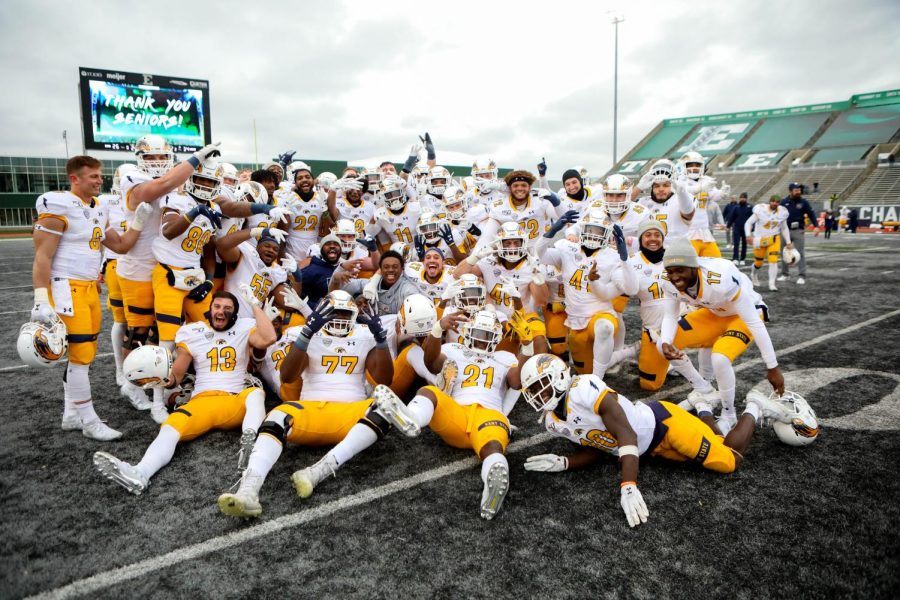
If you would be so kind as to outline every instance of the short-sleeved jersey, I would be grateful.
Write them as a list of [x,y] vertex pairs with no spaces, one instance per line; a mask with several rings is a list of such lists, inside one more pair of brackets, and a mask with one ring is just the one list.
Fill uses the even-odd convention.
[[289,197],[292,213],[289,218],[286,252],[298,261],[307,255],[309,248],[318,241],[319,229],[323,215],[328,211],[326,201],[321,195],[316,194],[308,201],[303,200],[298,194],[292,191]]
[[665,245],[668,246],[674,240],[686,237],[689,230],[690,224],[684,220],[681,214],[677,198],[674,193],[667,201],[660,203],[653,200],[649,195],[639,199],[638,204],[645,207],[649,213],[649,218],[657,220],[661,222],[665,231]]
[[91,203],[85,203],[77,196],[70,192],[47,192],[39,197],[36,202],[37,218],[38,224],[42,219],[56,218],[64,222],[64,230],[52,260],[50,276],[76,280],[93,281],[98,278],[102,263],[102,242],[108,227],[109,209],[107,203],[99,198],[92,198]]
[[375,214],[376,208],[375,204],[363,201],[359,206],[353,206],[344,198],[340,197],[336,199],[336,206],[340,219],[347,219],[353,222],[357,233],[359,237],[364,236],[366,228],[371,222]]
[[239,314],[246,317],[253,315],[253,311],[240,292],[240,285],[245,284],[250,286],[259,302],[265,302],[272,290],[287,279],[287,274],[284,268],[276,263],[270,266],[265,265],[254,246],[245,241],[237,246],[242,256],[234,269],[226,273],[225,289],[239,299]]
[[293,343],[299,336],[302,326],[296,326],[284,330],[281,337],[273,344],[266,349],[265,356],[262,360],[255,360],[257,372],[268,386],[273,391],[277,394],[281,388],[280,368],[283,361],[291,349]]
[[401,242],[412,244],[417,231],[416,227],[421,213],[419,202],[408,202],[400,212],[391,211],[386,207],[379,207],[374,214],[373,221],[367,228],[367,233],[374,236],[383,231],[392,243]]
[[194,394],[207,391],[219,391],[233,393],[238,393],[246,387],[244,382],[250,357],[249,337],[256,328],[256,320],[248,318],[238,318],[235,324],[227,331],[218,331],[212,328],[208,322],[201,321],[182,326],[175,335],[176,347],[187,350],[192,356],[196,376]]
[[[149,281],[157,261],[153,253],[153,244],[160,231],[161,210],[160,206],[162,198],[157,198],[150,203],[154,210],[144,227],[134,246],[130,249],[128,253],[120,257],[117,266],[117,274],[123,279],[138,281]],[[122,205],[130,227],[134,217],[134,211],[128,207],[128,200],[134,188],[143,183],[151,181],[153,177],[137,169],[131,169],[120,179]]]
[[530,197],[524,208],[519,208],[513,205],[511,197],[507,195],[504,199],[493,202],[489,210],[489,216],[502,224],[508,222],[515,222],[520,224],[526,233],[526,245],[530,247],[536,245],[538,240],[548,229],[556,214],[549,200],[534,197]]
[[629,253],[633,254],[639,250],[638,230],[640,225],[643,221],[651,219],[651,215],[647,208],[639,204],[631,203],[625,212],[614,216],[606,212],[602,205],[598,207],[603,209],[603,213],[606,219],[621,228],[626,239],[631,238],[632,242],[629,246]]
[[358,402],[367,398],[366,385],[365,363],[369,353],[375,346],[375,339],[366,326],[357,324],[348,336],[341,337],[331,335],[323,330],[314,335],[307,350],[309,361],[307,366],[301,375],[303,382],[300,400],[317,400],[335,402]]
[[783,223],[786,222],[789,216],[788,210],[783,206],[779,205],[775,211],[771,210],[768,204],[758,204],[753,207],[753,214],[756,218],[752,234],[753,238],[760,238],[773,237],[779,234]]
[[664,314],[664,306],[667,297],[663,284],[666,277],[662,261],[653,264],[645,258],[643,254],[639,252],[629,258],[627,268],[633,269],[638,279],[638,297],[640,304],[640,313],[643,327],[658,334],[661,327]]
[[519,291],[525,313],[535,312],[537,308],[534,303],[529,286],[533,279],[533,273],[525,258],[510,269],[503,265],[499,258],[494,254],[478,261],[477,265],[481,271],[487,295],[496,306],[498,312],[502,312],[508,320],[514,312],[514,300],[502,291],[502,279],[509,279]]
[[[104,194],[98,197],[102,202],[106,202],[109,209],[108,224],[108,229],[114,229],[119,235],[123,235],[128,229],[128,224],[124,209],[124,204],[120,196],[116,194]],[[104,258],[108,260],[118,259],[120,255],[108,248],[104,248]]]
[[[575,377],[565,400],[565,413],[562,419],[556,412],[546,411],[544,418],[544,427],[552,434],[566,439],[581,446],[588,446],[615,456],[619,455],[619,445],[617,440],[608,430],[602,418],[598,413],[600,403],[611,391],[599,377],[590,374]],[[652,443],[656,425],[656,419],[651,407],[641,402],[633,403],[620,394],[617,401],[625,414],[629,424],[636,434],[638,440],[637,447],[640,454],[646,452]]]
[[405,265],[405,275],[414,281],[421,291],[422,294],[433,300],[436,306],[441,300],[441,296],[447,287],[453,280],[453,274],[454,268],[450,266],[445,266],[437,282],[433,283],[429,282],[426,278],[426,271],[423,263],[419,262],[412,262]]
[[507,373],[518,365],[515,355],[505,351],[498,351],[488,355],[479,354],[460,344],[454,343],[442,344],[441,352],[447,359],[455,362],[458,368],[458,373],[449,395],[459,404],[463,406],[478,404],[487,408],[502,412],[503,399],[507,389]]
[[737,314],[736,303],[739,296],[748,295],[757,306],[763,304],[761,295],[755,291],[749,278],[727,259],[704,257],[699,257],[699,280],[698,297],[694,298],[687,294],[679,292],[670,281],[664,278],[662,286],[665,293],[691,306],[706,308],[720,316],[731,316]]
[[[153,253],[155,258],[159,263],[180,268],[195,268],[200,267],[205,245],[210,242],[216,230],[212,223],[204,215],[198,215],[180,235],[170,240],[162,234],[162,224],[160,225],[159,234],[153,242]],[[198,204],[193,198],[188,195],[176,191],[166,195],[160,202],[160,208],[164,215],[172,211],[184,216]]]
[[602,203],[603,197],[602,190],[593,188],[590,186],[584,186],[585,197],[580,200],[573,198],[567,194],[564,187],[560,189],[558,193],[561,203],[557,210],[557,214],[560,216],[571,210],[576,210],[580,215],[584,215],[590,208],[595,208],[597,203]]
[[469,210],[477,206],[490,207],[495,202],[504,200],[508,195],[508,191],[504,190],[494,190],[483,194],[477,185],[466,192],[465,197]]
[[559,268],[561,280],[565,286],[566,310],[567,315],[566,324],[570,329],[577,330],[585,329],[594,315],[605,312],[610,313],[614,312],[611,301],[602,299],[591,290],[589,276],[593,264],[597,264],[597,271],[601,278],[596,281],[602,284],[610,282],[616,269],[621,268],[621,263],[616,252],[609,248],[598,250],[590,257],[584,254],[580,245],[562,238],[540,256],[541,262]]

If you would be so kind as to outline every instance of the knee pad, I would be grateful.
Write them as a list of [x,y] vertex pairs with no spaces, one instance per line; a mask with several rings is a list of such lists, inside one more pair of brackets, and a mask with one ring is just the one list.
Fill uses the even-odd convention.
[[292,426],[293,418],[292,416],[276,409],[269,414],[258,430],[258,435],[264,434],[268,434],[278,440],[284,445],[286,440]]
[[372,410],[364,417],[360,419],[359,423],[367,426],[375,432],[378,439],[383,438],[385,434],[391,427],[390,423],[380,414],[376,410]]
[[150,331],[146,330],[139,332],[138,333],[137,328],[129,327],[126,330],[126,335],[123,341],[123,348],[127,350],[133,350],[147,343]]
[[614,328],[612,324],[605,319],[598,319],[595,323],[593,328],[595,337],[595,339],[606,339],[612,336],[614,332]]

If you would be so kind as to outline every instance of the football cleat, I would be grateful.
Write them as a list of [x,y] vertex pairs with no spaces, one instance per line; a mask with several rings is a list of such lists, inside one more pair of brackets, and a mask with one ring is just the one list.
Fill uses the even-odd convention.
[[95,466],[102,475],[108,479],[122,486],[130,493],[135,495],[139,495],[146,490],[149,484],[149,478],[134,466],[118,459],[110,454],[98,451],[94,455],[93,461]]
[[152,407],[152,403],[145,392],[140,388],[126,381],[126,382],[120,389],[121,395],[124,396],[135,409],[141,411],[148,410]]
[[753,285],[754,286],[758,286],[760,285],[760,281],[758,275],[758,271],[760,270],[755,267],[754,266],[751,270],[751,281]]
[[694,390],[688,395],[687,400],[691,406],[698,414],[702,411],[709,412],[721,403],[721,398],[719,392],[713,388],[708,391],[704,391]]
[[722,435],[727,436],[730,431],[734,428],[737,423],[737,417],[734,411],[727,413],[723,411],[717,420],[716,423]]
[[329,476],[334,476],[336,471],[337,466],[336,459],[327,454],[325,457],[310,467],[297,471],[291,475],[291,479],[298,494],[301,498],[307,498],[311,496],[315,488],[318,484]]
[[83,423],[81,429],[84,436],[88,438],[100,441],[112,441],[120,438],[124,435],[120,432],[111,428],[98,419],[90,423]]
[[151,403],[150,412],[151,416],[156,423],[161,425],[168,419],[169,413],[165,404],[161,403],[158,404],[154,402],[155,403]]
[[803,277],[799,277],[796,282],[799,285],[803,285],[805,284],[805,280]]
[[246,469],[257,437],[257,431],[248,428],[242,432],[240,443],[240,448],[238,454],[238,470],[243,471]]
[[788,281],[789,279],[790,278],[786,275],[782,274],[777,277],[777,281]]
[[79,415],[75,414],[75,415],[66,416],[64,415],[62,419],[61,426],[62,430],[67,431],[81,431],[83,427],[81,419]]
[[509,489],[509,471],[508,466],[504,463],[495,463],[490,469],[487,476],[482,496],[480,511],[480,516],[487,520],[493,519],[499,511]]
[[219,496],[217,503],[220,510],[225,516],[241,517],[248,518],[261,516],[262,509],[257,492],[249,489],[246,490],[242,489],[235,493],[225,493]]
[[766,419],[771,419],[778,422],[789,424],[795,417],[799,416],[796,411],[791,409],[787,404],[782,402],[775,397],[765,395],[757,390],[751,390],[748,394],[746,398],[747,403],[753,403],[757,405],[760,411],[761,416]]
[[377,412],[398,429],[401,433],[407,437],[417,437],[421,432],[420,426],[416,423],[414,414],[410,410],[390,388],[384,385],[379,385],[374,389],[373,396]]

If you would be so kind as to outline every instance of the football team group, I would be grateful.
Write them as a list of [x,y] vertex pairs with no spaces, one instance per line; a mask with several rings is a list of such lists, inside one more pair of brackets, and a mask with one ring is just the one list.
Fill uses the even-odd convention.
[[[705,173],[703,157],[691,151],[677,161],[657,160],[636,184],[616,173],[594,187],[577,168],[562,173],[562,189],[550,191],[543,160],[536,171],[512,170],[501,179],[493,160],[477,160],[468,176],[457,180],[437,163],[434,143],[426,133],[398,172],[393,163],[321,174],[289,153],[251,173],[222,162],[218,144],[207,145],[180,163],[164,138],[150,134],[135,142],[135,163],[118,166],[110,193],[102,194],[102,163],[90,156],[75,156],[66,165],[71,190],[41,194],[34,226],[34,307],[18,338],[18,351],[26,365],[43,366],[64,361],[62,428],[105,443],[122,437],[95,412],[89,375],[102,325],[101,286],[106,285],[117,382],[123,397],[161,426],[135,465],[99,450],[92,459],[99,473],[137,496],[147,490],[151,477],[172,460],[177,446],[213,430],[235,430],[240,486],[217,499],[223,515],[254,518],[261,514],[260,491],[286,443],[330,448],[321,460],[292,474],[292,484],[303,499],[355,456],[387,435],[418,436],[426,426],[452,448],[472,450],[481,460],[480,517],[495,518],[510,487],[508,416],[520,396],[539,413],[546,430],[573,443],[570,455],[539,454],[525,460],[528,471],[553,472],[582,468],[610,455],[620,463],[621,506],[631,527],[647,521],[649,512],[637,485],[640,456],[654,455],[728,474],[740,466],[758,426],[771,422],[782,441],[802,445],[817,435],[816,417],[802,397],[787,391],[767,328],[767,308],[752,279],[721,256],[708,222],[706,204],[728,191]],[[784,207],[758,204],[746,226],[756,259],[753,272],[792,251]],[[605,385],[611,371],[633,371],[642,390],[659,390],[673,371],[686,379],[693,390],[680,402],[630,400]],[[774,393],[750,392],[742,407],[736,407],[734,362],[755,341]],[[642,327],[626,334],[623,314],[629,301],[637,305]]]

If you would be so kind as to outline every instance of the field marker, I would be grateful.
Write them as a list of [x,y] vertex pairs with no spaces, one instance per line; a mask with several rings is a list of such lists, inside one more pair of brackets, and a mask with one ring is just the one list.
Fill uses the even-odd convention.
[[[28,599],[58,599],[71,598],[94,593],[112,586],[156,571],[219,551],[289,528],[295,527],[335,513],[339,511],[357,506],[475,467],[478,463],[473,456],[452,463],[332,501],[314,508],[303,510],[201,542],[177,549],[160,556],[150,558],[97,574],[33,596]],[[817,337],[776,352],[780,356],[797,352],[820,343],[858,330],[900,314],[899,308],[882,315]],[[545,432],[511,443],[507,453],[514,453],[549,440],[553,437]],[[764,363],[761,357],[741,362],[735,368],[736,373]],[[643,400],[649,401],[691,388],[688,383],[660,393]]]
[[[30,368],[28,365],[17,365],[13,366],[4,367],[0,368],[0,372],[5,372],[18,370]],[[107,353],[100,353],[95,356],[95,363],[96,359],[109,357],[114,355],[111,351]],[[60,361],[49,365],[52,367],[59,365],[65,365],[67,361]],[[29,312],[28,310],[23,312]],[[1,315],[6,313],[0,313]]]

